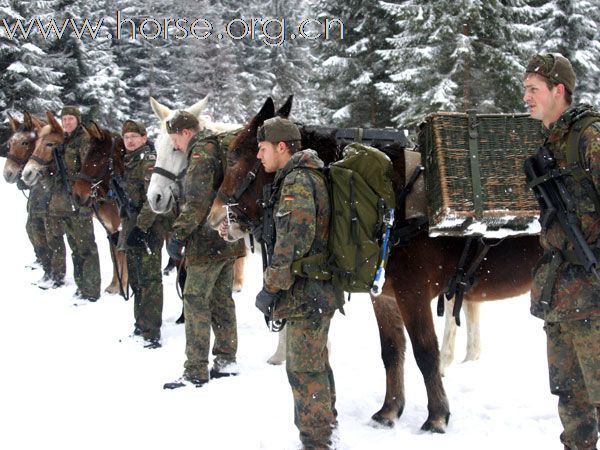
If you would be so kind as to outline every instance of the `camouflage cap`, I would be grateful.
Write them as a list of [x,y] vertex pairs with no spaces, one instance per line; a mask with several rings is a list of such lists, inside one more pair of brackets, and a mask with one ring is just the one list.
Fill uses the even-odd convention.
[[536,54],[529,62],[526,69],[526,74],[532,73],[540,75],[557,84],[563,84],[572,95],[576,85],[576,75],[569,60],[558,53],[550,53],[546,54]]
[[279,117],[275,117],[265,121],[263,125],[257,130],[257,138],[258,142],[266,141],[274,143],[282,142],[301,141],[301,136],[298,127],[292,122],[286,119]]
[[199,123],[198,118],[189,112],[185,111],[178,110],[174,114],[170,119],[166,121],[166,126],[168,134],[173,134],[178,133],[185,129],[196,129],[199,127]]
[[81,112],[79,107],[74,105],[64,105],[60,112],[61,117],[67,115],[71,115],[77,117],[80,122],[81,120]]
[[121,134],[123,135],[128,132],[131,132],[136,133],[142,136],[146,136],[146,129],[144,124],[140,121],[137,122],[132,120],[126,120],[122,125],[122,130]]

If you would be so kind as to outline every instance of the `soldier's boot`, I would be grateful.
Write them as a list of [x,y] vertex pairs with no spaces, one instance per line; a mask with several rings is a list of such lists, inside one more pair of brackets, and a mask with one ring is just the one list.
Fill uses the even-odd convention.
[[163,389],[168,389],[170,390],[188,386],[195,386],[197,389],[208,383],[209,380],[195,375],[184,374],[184,375],[180,377],[176,380],[172,382],[168,382],[163,385]]
[[213,365],[210,370],[210,377],[215,379],[225,377],[233,376],[237,376],[239,372],[235,357],[228,357],[219,355],[214,358]]

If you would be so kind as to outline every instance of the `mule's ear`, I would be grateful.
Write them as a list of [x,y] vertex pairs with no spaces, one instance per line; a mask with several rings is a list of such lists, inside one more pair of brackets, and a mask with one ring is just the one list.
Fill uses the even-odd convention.
[[86,128],[91,137],[97,140],[102,140],[102,132],[96,122],[92,121],[90,126]]
[[44,122],[36,116],[31,116],[31,119],[33,127],[38,130],[42,128],[42,127],[47,124]]
[[255,117],[257,127],[262,125],[265,120],[272,118],[275,114],[274,103],[271,97],[269,96]]
[[34,128],[33,121],[32,123],[32,118],[29,112],[25,111],[23,115],[24,130],[25,129],[27,131],[32,131]]
[[156,100],[152,97],[150,97],[150,101],[151,107],[156,116],[162,121],[166,119],[171,113],[171,109],[166,106],[161,104]]
[[13,118],[11,114],[7,112],[6,114],[7,114],[9,120],[10,126],[13,132],[17,132],[20,127],[20,123],[17,119]]
[[199,117],[201,112],[203,111],[208,100],[208,94],[207,96],[193,105],[187,108],[186,107],[186,111],[192,114],[197,117]]
[[277,116],[285,118],[288,118],[290,113],[293,101],[293,95],[290,95],[287,99],[285,103],[279,108],[275,114]]
[[63,133],[63,130],[61,124],[57,121],[52,112],[48,111],[47,110],[46,115],[46,116],[48,120],[48,124],[50,125],[52,132],[58,132]]

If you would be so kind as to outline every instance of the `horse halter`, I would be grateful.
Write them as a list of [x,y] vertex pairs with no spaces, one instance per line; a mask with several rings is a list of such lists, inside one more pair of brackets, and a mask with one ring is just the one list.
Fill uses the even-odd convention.
[[252,170],[247,173],[243,181],[236,191],[230,196],[219,190],[217,193],[217,197],[223,202],[226,209],[227,219],[230,223],[232,216],[232,211],[235,216],[243,219],[249,226],[256,222],[247,216],[243,209],[239,207],[239,201],[242,196],[248,189],[253,182],[254,182],[262,164],[259,159],[255,164]]
[[109,155],[108,163],[105,167],[101,174],[94,178],[86,174],[79,172],[77,176],[78,179],[81,179],[91,184],[91,192],[90,197],[94,198],[98,198],[98,190],[107,175],[111,177],[114,176],[114,157],[116,145],[114,138],[111,146],[110,157]]

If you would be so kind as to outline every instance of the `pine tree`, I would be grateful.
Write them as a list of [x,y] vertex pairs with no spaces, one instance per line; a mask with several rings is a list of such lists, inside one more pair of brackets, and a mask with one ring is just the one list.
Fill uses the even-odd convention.
[[360,126],[379,127],[391,125],[390,109],[392,100],[386,93],[385,89],[379,89],[378,84],[386,81],[387,61],[382,59],[376,52],[388,47],[385,38],[392,36],[395,24],[389,11],[380,7],[380,2],[376,0],[361,1],[324,0],[313,3],[313,11],[319,12],[319,18],[323,24],[326,19],[339,19],[343,25],[343,40],[334,27],[330,30],[333,34],[319,43],[319,56],[322,66],[313,79],[325,108],[325,118],[340,126]]
[[600,107],[600,31],[600,6],[597,2],[586,0],[558,0],[551,2],[540,2],[539,0],[535,2],[543,12],[536,25],[545,32],[540,34],[537,52],[557,52],[570,59],[577,77],[577,83],[575,98],[576,102],[590,103]]
[[402,5],[387,3],[382,4],[396,19],[401,31],[388,41],[392,49],[378,52],[390,63],[389,81],[378,86],[392,98],[396,123],[403,125],[413,124],[427,114],[438,110],[453,111],[462,111],[473,108],[480,112],[513,112],[522,110],[522,84],[523,64],[537,30],[529,25],[530,13],[522,0],[488,1],[475,1],[465,0],[449,3],[442,3],[434,0],[420,1],[406,0]]

